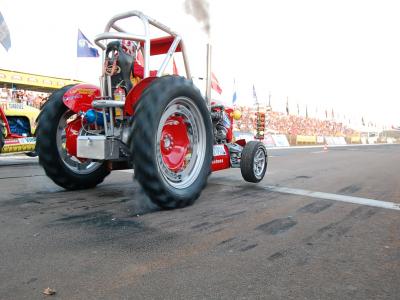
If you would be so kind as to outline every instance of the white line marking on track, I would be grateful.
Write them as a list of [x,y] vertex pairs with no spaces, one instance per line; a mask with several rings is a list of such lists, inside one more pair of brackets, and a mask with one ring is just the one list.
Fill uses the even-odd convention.
[[284,187],[272,186],[264,186],[265,189],[270,191],[288,194],[298,195],[322,199],[337,201],[363,205],[376,207],[394,210],[400,210],[400,204],[392,202],[388,202],[384,201],[358,197],[344,195],[336,194],[321,192],[311,191],[300,189]]
[[[297,146],[277,147],[271,147],[267,146],[267,150],[283,150],[298,149],[317,148],[322,148],[325,146],[323,145],[311,145],[307,146]],[[399,146],[399,144],[347,144],[345,145],[328,145],[328,148],[343,147],[364,147],[377,146],[394,145]]]
[[21,156],[15,156],[7,155],[3,154],[5,155],[0,156],[0,161],[5,161],[16,160],[14,161],[23,160],[30,160],[34,161],[39,159],[37,157]]
[[325,153],[329,151],[327,150],[322,150],[324,151],[320,151],[310,152],[313,154]]
[[127,173],[134,174],[134,170],[132,169],[129,169],[125,170],[119,170],[117,171]]

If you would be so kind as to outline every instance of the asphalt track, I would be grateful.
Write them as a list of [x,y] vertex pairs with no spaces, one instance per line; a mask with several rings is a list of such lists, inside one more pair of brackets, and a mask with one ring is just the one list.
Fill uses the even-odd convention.
[[[56,186],[47,178],[35,159],[20,157],[0,157],[0,299],[139,299],[400,299],[400,145],[334,147],[325,151],[321,148],[269,150],[270,157],[266,178],[258,185],[243,182],[238,168],[213,174],[201,196],[193,206],[173,211],[160,211],[150,204],[133,179],[130,171],[112,173],[103,184],[92,190],[68,192]],[[43,296],[42,291],[48,287],[56,290],[55,296]]]

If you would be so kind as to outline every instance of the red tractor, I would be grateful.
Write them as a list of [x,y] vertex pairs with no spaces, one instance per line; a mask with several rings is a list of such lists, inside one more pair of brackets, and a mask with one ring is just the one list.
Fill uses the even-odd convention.
[[[49,177],[57,184],[69,190],[91,188],[101,183],[111,170],[134,168],[135,177],[151,200],[160,207],[167,209],[182,207],[192,204],[199,196],[211,172],[234,167],[240,167],[244,180],[257,183],[263,179],[267,166],[267,150],[261,142],[232,141],[232,110],[220,105],[210,106],[210,96],[203,97],[200,91],[193,84],[183,42],[180,36],[164,25],[138,11],[131,11],[114,16],[107,24],[104,32],[95,38],[95,42],[103,51],[104,68],[99,87],[88,84],[82,84],[67,86],[53,93],[40,114],[37,135],[37,150],[40,163]],[[182,54],[186,77],[163,74],[173,54],[178,52]],[[124,30],[119,22],[138,17],[143,24],[144,33],[140,35]],[[150,71],[150,59],[156,55],[164,55],[161,65],[157,71]],[[164,32],[166,36],[150,39],[149,27],[154,27]],[[127,40],[130,45],[135,45],[133,52],[123,51]],[[207,77],[206,95],[210,95],[210,76]],[[208,75],[210,74],[210,56],[208,55]],[[136,60],[139,55],[143,57],[143,62]]]

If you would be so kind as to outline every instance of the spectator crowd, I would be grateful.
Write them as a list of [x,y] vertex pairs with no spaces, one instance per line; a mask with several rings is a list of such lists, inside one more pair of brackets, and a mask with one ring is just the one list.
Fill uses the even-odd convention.
[[47,93],[31,91],[19,89],[10,89],[5,86],[0,89],[0,102],[6,102],[23,103],[30,106],[40,109],[47,100],[50,94]]
[[[265,121],[265,132],[292,135],[327,136],[351,136],[357,132],[341,122],[327,119],[323,120],[319,119],[296,115],[288,115],[284,113],[272,111],[267,111]],[[22,103],[40,109],[47,100],[50,94],[41,92],[11,89],[4,86],[0,91],[0,102],[11,102]],[[234,131],[249,132],[256,132],[257,115],[255,108],[244,106],[235,108],[241,111],[242,117],[234,123]]]
[[[297,115],[289,115],[279,112],[269,111],[266,112],[265,125],[265,132],[293,135],[324,136],[347,136],[355,134],[357,132],[341,122],[327,119],[323,120]],[[256,132],[257,115],[255,110],[250,107],[236,107],[241,111],[242,115],[241,119],[235,123],[235,129],[233,130],[244,132]]]

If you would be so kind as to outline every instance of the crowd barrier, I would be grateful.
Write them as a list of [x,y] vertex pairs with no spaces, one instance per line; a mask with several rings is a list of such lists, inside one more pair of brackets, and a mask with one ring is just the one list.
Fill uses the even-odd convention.
[[340,137],[326,136],[325,139],[326,144],[329,145],[346,145],[347,143],[344,137]]
[[235,140],[238,140],[242,139],[246,140],[246,142],[252,141],[255,140],[254,135],[250,133],[242,133],[238,132],[240,133],[235,133]]
[[289,147],[290,145],[286,135],[282,134],[276,134],[270,135],[272,134],[267,134],[264,136],[263,143],[268,147]]
[[268,147],[275,147],[276,145],[275,141],[274,140],[272,135],[268,134],[264,136],[263,143]]
[[356,144],[360,144],[361,142],[361,137],[359,136],[352,136],[350,139],[350,143],[353,144],[353,143]]
[[297,135],[296,139],[296,143],[297,145],[308,144],[316,144],[317,142],[317,137],[315,136],[311,136]]
[[277,135],[272,135],[272,138],[275,144],[275,146],[280,147],[289,147],[290,145],[288,140],[286,136],[287,135],[279,134]]

